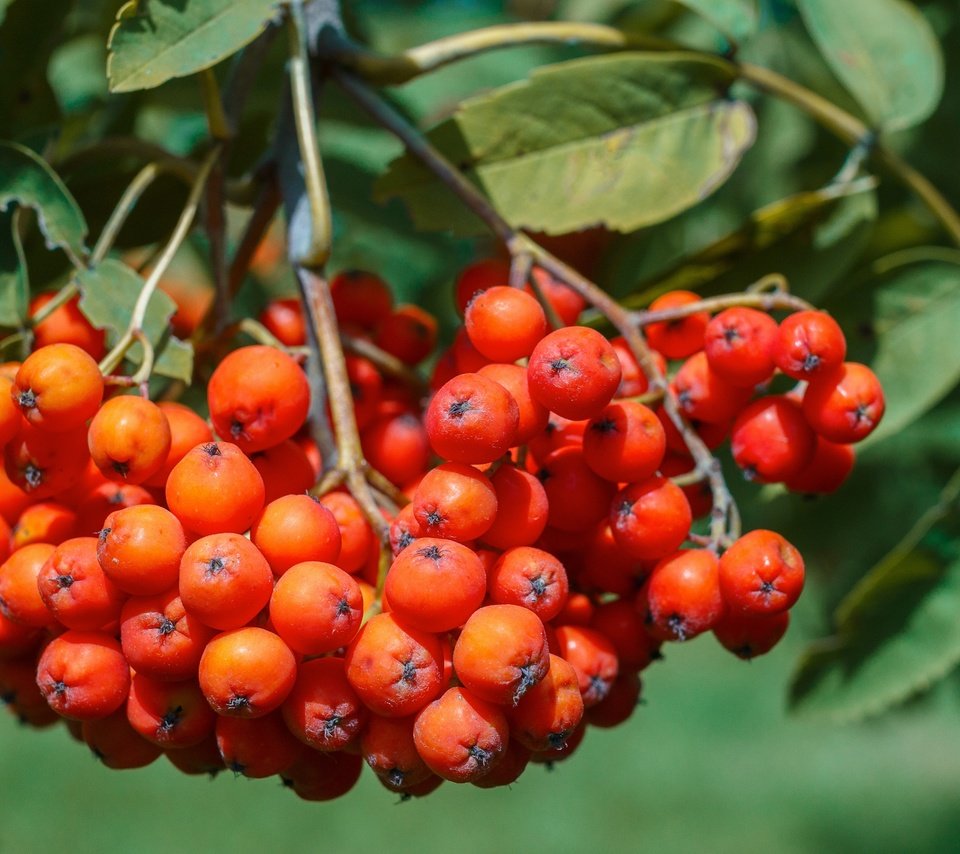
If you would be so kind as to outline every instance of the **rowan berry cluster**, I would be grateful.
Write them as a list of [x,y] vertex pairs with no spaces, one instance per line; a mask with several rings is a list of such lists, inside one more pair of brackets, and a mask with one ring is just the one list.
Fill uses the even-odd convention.
[[[651,312],[681,308],[672,320],[639,321],[667,384],[664,397],[625,342],[576,323],[586,304],[575,292],[534,267],[532,290],[507,287],[509,265],[485,260],[462,272],[456,292],[464,324],[434,367],[429,400],[361,355],[346,356],[364,457],[410,501],[372,520],[345,488],[310,495],[325,467],[306,430],[312,390],[291,350],[255,344],[232,351],[216,366],[207,386],[208,420],[179,403],[155,403],[137,394],[105,395],[104,378],[89,351],[103,341],[51,333],[22,364],[7,363],[0,379],[0,528],[0,606],[0,691],[22,719],[41,727],[62,719],[111,768],[141,767],[163,755],[187,774],[229,769],[249,777],[281,776],[303,799],[326,800],[349,791],[366,763],[387,788],[405,795],[424,795],[446,780],[488,787],[513,783],[529,763],[569,757],[589,726],[611,727],[627,719],[638,703],[641,671],[659,657],[662,644],[712,632],[722,645],[744,659],[765,653],[782,637],[804,582],[804,560],[780,534],[763,530],[717,538],[696,528],[713,506],[702,461],[687,446],[692,430],[712,449],[729,438],[733,457],[748,478],[808,493],[837,489],[854,464],[850,444],[868,435],[884,412],[881,386],[866,366],[846,362],[843,332],[824,312],[798,310],[778,322],[763,310],[732,306],[712,316],[694,294],[673,291],[654,303]],[[330,283],[340,330],[400,364],[415,367],[436,347],[437,321],[415,306],[394,307],[389,289],[376,275],[352,272]],[[286,348],[299,348],[307,338],[299,302],[282,300],[269,304],[260,321]],[[783,393],[768,392],[784,376],[799,383]]]

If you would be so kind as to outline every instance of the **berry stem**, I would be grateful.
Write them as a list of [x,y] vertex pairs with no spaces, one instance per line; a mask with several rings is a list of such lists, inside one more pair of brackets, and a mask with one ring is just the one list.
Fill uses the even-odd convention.
[[[113,373],[122,361],[128,350],[143,330],[143,324],[147,308],[161,278],[189,232],[194,220],[208,178],[221,153],[220,144],[213,147],[204,160],[195,178],[183,210],[172,234],[142,287],[132,312],[128,327],[116,344],[100,363],[100,371],[105,375]],[[147,353],[144,349],[144,359],[140,367],[147,361]]]
[[632,313],[633,322],[640,327],[659,322],[672,322],[705,311],[712,314],[733,307],[748,307],[757,308],[767,312],[782,309],[793,311],[808,310],[814,308],[810,303],[783,290],[741,293],[724,295],[705,299],[673,308],[651,311],[640,310]]

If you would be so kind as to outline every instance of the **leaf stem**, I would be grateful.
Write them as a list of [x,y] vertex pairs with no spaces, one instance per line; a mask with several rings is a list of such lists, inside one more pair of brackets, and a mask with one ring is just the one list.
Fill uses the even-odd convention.
[[311,82],[310,61],[302,0],[294,0],[289,5],[290,15],[288,19],[289,45],[290,52],[289,75],[298,142],[311,216],[311,233],[310,244],[304,256],[293,260],[309,269],[321,269],[329,258],[332,244],[332,226],[329,200],[316,131],[316,123]]
[[620,50],[628,48],[652,50],[670,50],[678,47],[665,40],[641,34],[629,34],[611,27],[592,23],[543,21],[498,25],[451,35],[407,50],[392,56],[380,55],[344,41],[337,42],[330,52],[339,64],[356,72],[366,80],[379,85],[393,85],[400,84],[458,61],[497,49],[534,44],[585,44],[594,47]]
[[[148,305],[160,280],[191,228],[208,177],[221,152],[221,145],[216,145],[205,158],[195,178],[183,210],[172,234],[142,287],[126,330],[117,343],[100,363],[101,374],[109,374],[116,370],[123,358],[142,330]],[[147,354],[144,350],[144,360]]]
[[815,307],[805,300],[783,291],[769,291],[765,292],[728,294],[705,299],[673,308],[654,311],[641,310],[632,312],[633,321],[640,327],[660,322],[672,322],[702,312],[715,313],[731,307],[746,307],[757,308],[767,312],[781,309],[796,311],[813,309]]

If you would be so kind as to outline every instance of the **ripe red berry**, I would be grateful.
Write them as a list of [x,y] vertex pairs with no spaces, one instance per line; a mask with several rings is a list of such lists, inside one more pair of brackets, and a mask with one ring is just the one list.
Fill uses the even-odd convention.
[[799,403],[785,396],[766,396],[746,406],[734,423],[731,434],[731,451],[734,459],[744,472],[745,478],[763,483],[782,482],[796,475],[807,466],[813,456],[817,437],[805,419]]
[[654,569],[645,590],[646,620],[651,634],[664,640],[688,640],[714,627],[724,614],[724,600],[721,596],[718,561],[713,552],[705,549],[680,550],[659,562]]
[[823,311],[801,311],[790,315],[780,324],[778,343],[775,353],[777,367],[787,375],[799,380],[809,380],[816,376],[831,372],[842,364],[846,354],[846,340],[840,327],[834,319]]
[[[687,358],[703,348],[705,331],[710,319],[710,314],[704,310],[674,321],[653,323],[646,326],[645,332],[649,345],[668,359],[680,359]],[[650,312],[677,308],[698,302],[701,298],[693,292],[681,290],[666,293],[654,300],[649,307]]]
[[465,327],[472,343],[481,354],[495,362],[510,363],[530,355],[536,345],[547,331],[546,319],[542,308],[535,298],[521,290],[509,287],[495,286],[473,296],[466,308],[465,317]]
[[617,543],[632,556],[644,559],[656,559],[664,557],[677,550],[687,537],[692,520],[692,515],[688,501],[680,488],[662,476],[657,475],[629,486],[614,497],[610,513],[610,524]]
[[601,334],[587,327],[565,327],[549,334],[540,341],[531,354],[527,368],[530,391],[533,398],[552,411],[566,418],[577,420],[592,418],[607,405],[618,388],[621,378],[620,362],[612,346]]
[[778,533],[762,529],[752,531],[739,538],[722,556],[719,567],[720,587],[724,601],[731,612],[759,616],[774,614],[792,607],[801,593],[804,582],[804,563],[799,551]]
[[777,322],[764,312],[744,307],[734,307],[720,312],[707,325],[704,338],[704,351],[711,369],[719,376],[734,385],[752,388],[769,380],[776,369],[775,359],[779,337]]
[[808,422],[819,435],[832,442],[843,444],[858,442],[865,438],[877,427],[885,411],[885,399],[879,379],[867,366],[858,363],[846,362],[834,370],[819,375],[810,382],[804,394],[803,403],[803,412]]

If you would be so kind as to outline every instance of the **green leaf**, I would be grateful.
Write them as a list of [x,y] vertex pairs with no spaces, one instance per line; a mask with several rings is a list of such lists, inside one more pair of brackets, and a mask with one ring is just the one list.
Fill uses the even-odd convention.
[[893,267],[867,295],[862,287],[851,290],[834,309],[838,319],[849,332],[850,359],[869,362],[883,385],[887,406],[883,420],[868,442],[875,442],[898,432],[941,400],[960,380],[960,349],[957,345],[957,331],[960,327],[960,253],[953,253],[957,261],[931,260],[899,267],[894,259],[877,262],[880,267]]
[[956,616],[960,608],[960,559],[944,566],[935,555],[922,547],[893,553],[890,559],[880,563],[860,585],[855,603],[841,605],[843,620],[835,637],[814,643],[802,658],[791,685],[791,704],[796,713],[840,722],[854,722],[880,713],[928,688],[960,664],[960,621]]
[[750,37],[757,29],[758,17],[755,0],[675,0],[692,10],[713,24],[735,43],[741,43]]
[[0,215],[0,327],[21,327],[27,315],[29,298],[29,284],[25,259],[17,228],[15,211],[2,211]]
[[277,5],[276,0],[138,0],[132,0],[120,8],[114,28],[110,35],[107,71],[111,92],[126,92],[156,87],[174,77],[188,76],[215,64],[239,50],[259,35],[271,18]]
[[[453,117],[430,132],[430,140],[474,181],[511,225],[556,234],[598,225],[625,232],[662,221],[696,204],[724,183],[756,136],[753,111],[742,101],[717,99],[732,81],[734,69],[727,62],[680,54],[624,54],[575,60],[540,69],[528,80],[464,102]],[[381,198],[403,197],[419,227],[469,233],[479,229],[478,221],[419,163],[407,154],[394,162],[377,187]]]
[[108,91],[103,71],[105,56],[105,47],[99,35],[90,34],[73,39],[58,47],[53,53],[49,62],[47,76],[62,110],[66,113],[73,113],[90,107],[105,99]]
[[61,247],[70,256],[75,265],[81,264],[86,251],[84,243],[87,233],[87,227],[80,209],[60,178],[43,159],[25,147],[14,143],[0,142],[0,209],[4,209],[12,202],[37,209],[39,225],[45,237],[48,248]]
[[[113,346],[126,329],[144,282],[142,278],[128,266],[114,259],[106,259],[97,267],[83,271],[77,278],[81,296],[79,308],[94,326],[107,330],[108,344]],[[143,331],[155,348],[154,372],[189,382],[192,374],[192,346],[170,335],[169,321],[176,309],[174,301],[164,291],[156,290],[150,298],[144,318]],[[136,342],[128,352],[128,359],[138,365],[142,360],[142,347]]]
[[902,129],[920,123],[934,111],[942,95],[944,78],[943,59],[937,38],[921,12],[910,3],[898,0],[797,0],[809,32],[836,75],[867,112],[873,124],[886,130]]

